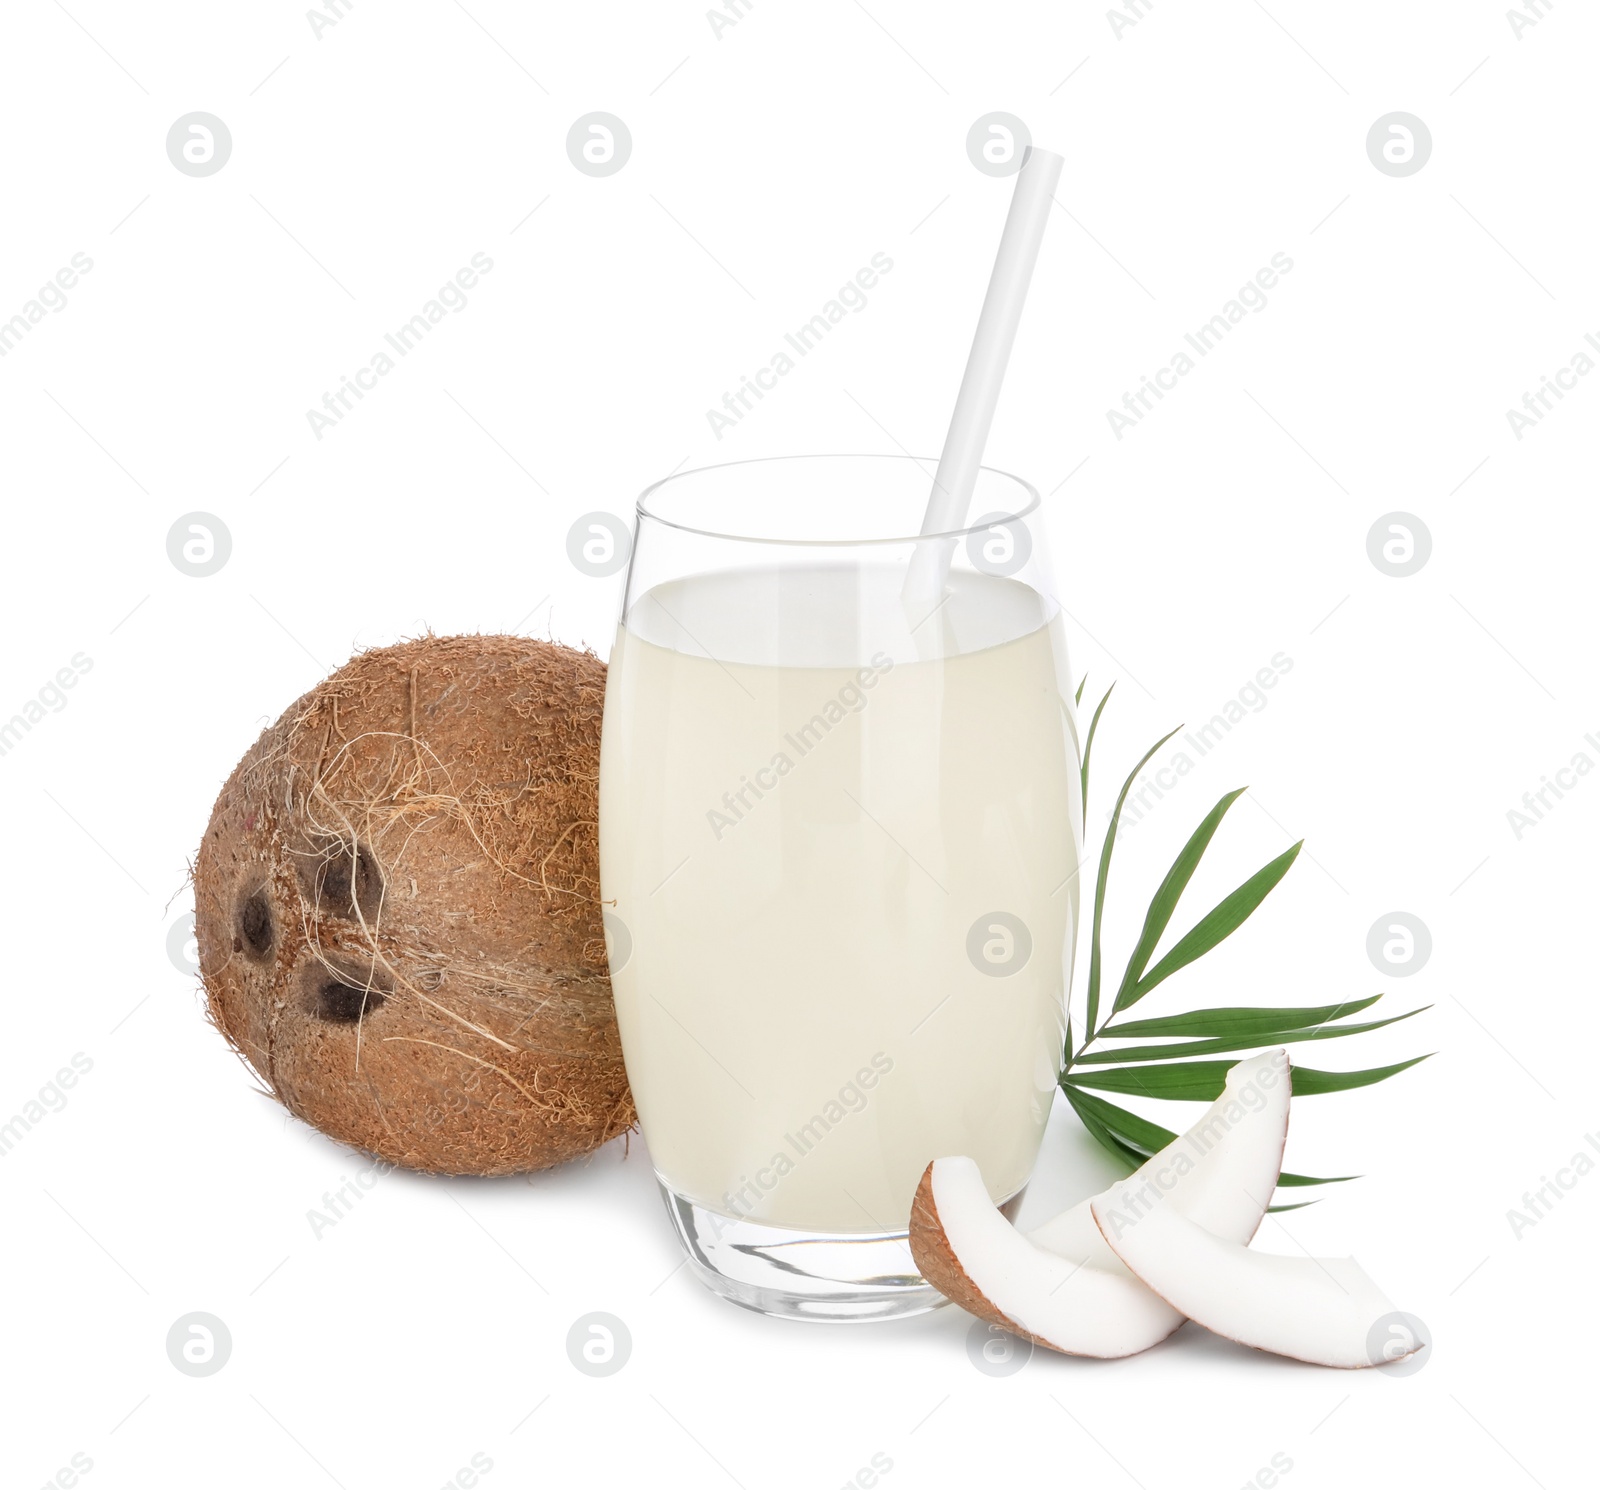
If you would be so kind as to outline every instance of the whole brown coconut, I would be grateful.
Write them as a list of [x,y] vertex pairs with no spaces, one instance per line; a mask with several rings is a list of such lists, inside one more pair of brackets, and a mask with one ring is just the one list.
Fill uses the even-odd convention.
[[605,666],[590,654],[516,636],[430,637],[360,654],[289,708],[256,742],[221,790],[195,868],[196,934],[211,1018],[287,1109],[331,1136],[397,1164],[438,1173],[491,1175],[540,1169],[589,1152],[634,1124],[607,975],[597,873],[597,776]]

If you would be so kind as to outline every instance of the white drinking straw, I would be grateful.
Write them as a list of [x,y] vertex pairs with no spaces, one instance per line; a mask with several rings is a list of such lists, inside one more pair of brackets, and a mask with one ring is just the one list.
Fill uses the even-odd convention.
[[[922,535],[950,533],[964,524],[1053,199],[1064,163],[1062,156],[1030,147],[1025,152],[965,371],[922,523]],[[916,544],[903,591],[904,603],[920,620],[933,611],[943,595],[955,540],[941,539]]]

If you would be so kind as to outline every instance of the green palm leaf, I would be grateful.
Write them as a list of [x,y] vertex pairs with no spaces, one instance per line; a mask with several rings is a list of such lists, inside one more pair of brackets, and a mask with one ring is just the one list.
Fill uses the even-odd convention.
[[[1085,821],[1087,820],[1088,787],[1091,755],[1094,741],[1101,716],[1115,686],[1114,682],[1105,692],[1094,711],[1086,737],[1083,759],[1080,772]],[[1082,685],[1079,691],[1081,697]]]
[[1064,1082],[1063,1089],[1070,1103],[1087,1124],[1091,1115],[1098,1125],[1113,1134],[1118,1145],[1139,1155],[1141,1162],[1169,1144],[1177,1136],[1173,1131]]
[[1351,1072],[1331,1072],[1298,1067],[1293,1070],[1292,1091],[1294,1095],[1315,1095],[1344,1091],[1375,1084],[1418,1064],[1436,1052],[1429,1053],[1390,1065]]
[[1092,923],[1085,1031],[1086,1043],[1094,1038],[1099,1002],[1101,975],[1101,926],[1110,861],[1121,813],[1129,791],[1139,772],[1161,746],[1182,728],[1181,724],[1151,746],[1126,779],[1116,801],[1105,835],[1099,863]]
[[1206,1036],[1215,1037],[1253,1034],[1268,1037],[1287,1031],[1319,1026],[1368,1008],[1382,998],[1380,993],[1364,999],[1322,1006],[1262,1008],[1242,1007],[1207,1008],[1171,1016],[1110,1024],[1100,1031],[1100,1038],[1128,1038],[1158,1036]]
[[[1177,1101],[1214,1101],[1236,1060],[1195,1059],[1282,1044],[1356,1036],[1407,1019],[1424,1010],[1357,1023],[1337,1023],[1376,1004],[1380,995],[1318,1006],[1210,1007],[1153,1018],[1116,1021],[1115,1017],[1231,935],[1255,912],[1288,871],[1303,845],[1298,842],[1257,871],[1200,918],[1152,967],[1151,961],[1182,896],[1241,789],[1220,797],[1189,838],[1157,888],[1115,994],[1107,1026],[1098,1028],[1103,972],[1103,920],[1111,857],[1124,807],[1136,779],[1155,753],[1179,731],[1174,730],[1153,745],[1128,775],[1116,799],[1101,846],[1094,896],[1082,1044],[1073,1050],[1073,1020],[1068,1013],[1062,1091],[1089,1133],[1114,1156],[1135,1167],[1173,1141],[1175,1133],[1096,1094],[1102,1092]],[[1292,1067],[1291,1096],[1304,1096],[1352,1090],[1388,1079],[1427,1058],[1422,1056],[1385,1066],[1342,1072]],[[1085,741],[1081,783],[1086,805],[1092,745],[1112,689],[1108,688],[1095,709]],[[1283,1171],[1277,1182],[1284,1187],[1344,1183],[1356,1176],[1317,1177]],[[1160,1042],[1090,1052],[1089,1047],[1101,1040]],[[1301,1208],[1310,1201],[1272,1206],[1274,1212]],[[1074,700],[1081,705],[1085,685],[1081,682]]]
[[1149,1156],[1125,1142],[1113,1129],[1103,1122],[1093,1106],[1089,1105],[1093,1100],[1085,1093],[1075,1093],[1069,1089],[1065,1089],[1066,1096],[1086,1128],[1110,1153],[1128,1163],[1130,1170],[1138,1168]]
[[[1091,1073],[1074,1072],[1063,1079],[1076,1086],[1165,1100],[1213,1101],[1221,1094],[1227,1071],[1236,1063],[1227,1061],[1187,1061],[1161,1065],[1144,1065]],[[1426,1055],[1387,1066],[1349,1072],[1333,1072],[1298,1066],[1293,1068],[1291,1091],[1294,1096],[1324,1094],[1374,1084],[1418,1064]]]
[[1303,844],[1302,839],[1254,874],[1221,901],[1186,933],[1160,961],[1131,988],[1120,994],[1112,1012],[1117,1012],[1142,998],[1172,974],[1211,950],[1235,931],[1250,916],[1288,871]]
[[1264,1044],[1280,1044],[1336,1038],[1368,1032],[1409,1018],[1431,1006],[1423,1006],[1401,1015],[1379,1020],[1351,1024],[1276,1031],[1266,1040],[1256,1036],[1228,1037],[1158,1045],[1137,1046],[1079,1056],[1076,1065],[1154,1062],[1257,1048]]
[[1221,798],[1191,836],[1167,872],[1150,904],[1141,934],[1128,963],[1113,1006],[1114,1013],[1132,1002],[1131,992],[1144,972],[1176,908],[1178,901],[1193,875],[1228,809],[1247,788],[1240,788]]

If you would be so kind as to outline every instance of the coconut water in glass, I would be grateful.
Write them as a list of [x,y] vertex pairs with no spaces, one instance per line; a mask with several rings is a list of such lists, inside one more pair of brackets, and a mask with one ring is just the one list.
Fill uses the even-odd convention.
[[1082,810],[1072,688],[1036,492],[1018,479],[984,469],[973,497],[977,521],[938,540],[953,551],[947,582],[932,608],[904,598],[931,466],[895,456],[815,456],[733,464],[674,476],[645,492],[609,674],[601,751],[600,868],[616,1008],[630,1083],[667,1208],[698,1276],[722,1296],[769,1314],[828,1320],[897,1318],[944,1302],[915,1272],[906,1238],[913,1195],[926,1164],[947,1153],[975,1158],[998,1205],[1020,1195],[1036,1157],[1059,1077],[1077,912]]

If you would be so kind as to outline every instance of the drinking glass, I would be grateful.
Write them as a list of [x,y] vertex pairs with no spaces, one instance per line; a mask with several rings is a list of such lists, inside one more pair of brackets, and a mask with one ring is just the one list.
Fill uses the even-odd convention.
[[[947,535],[917,536],[933,463],[895,456],[821,455],[733,463],[671,476],[643,493],[607,685],[600,767],[600,869],[608,950],[623,1050],[641,1127],[671,1218],[697,1275],[717,1293],[761,1313],[820,1320],[877,1320],[921,1312],[944,1302],[916,1273],[907,1238],[913,1196],[926,1164],[944,1154],[972,1156],[997,1204],[1010,1206],[1031,1173],[1059,1077],[1077,912],[1082,806],[1072,687],[1037,492],[1022,480],[985,468],[975,487],[972,525]],[[928,600],[906,599],[906,575],[919,543],[949,557],[948,578]]]

